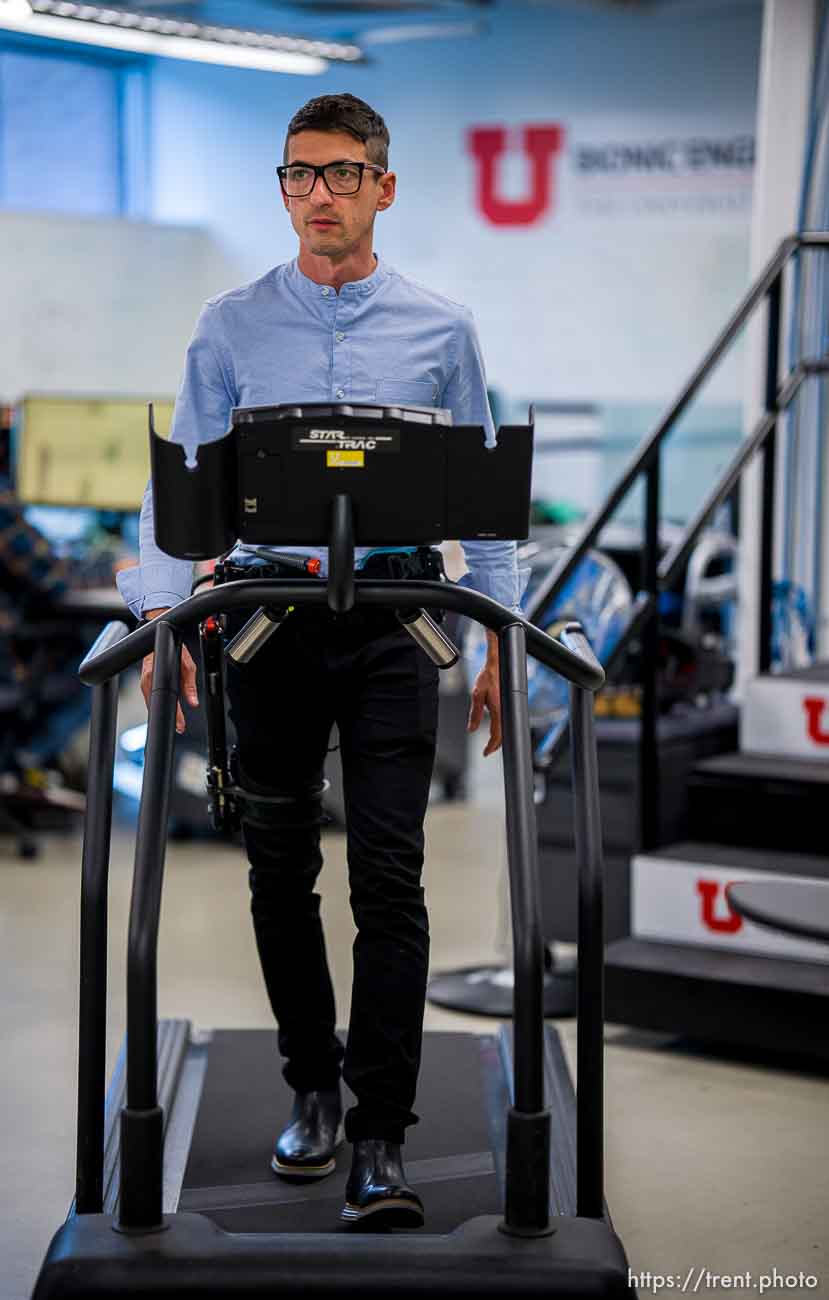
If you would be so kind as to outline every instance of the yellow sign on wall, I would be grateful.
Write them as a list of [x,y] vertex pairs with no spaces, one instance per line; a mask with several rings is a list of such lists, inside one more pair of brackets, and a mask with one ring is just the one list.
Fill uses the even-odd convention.
[[149,477],[148,401],[153,400],[155,430],[168,437],[174,404],[171,399],[137,399],[58,397],[26,397],[18,408],[16,485],[19,498],[26,503],[120,510],[139,509]]

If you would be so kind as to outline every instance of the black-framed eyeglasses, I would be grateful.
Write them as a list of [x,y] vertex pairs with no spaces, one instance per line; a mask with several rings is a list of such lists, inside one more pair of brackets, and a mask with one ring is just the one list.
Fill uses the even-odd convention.
[[276,167],[283,193],[288,197],[305,197],[311,194],[317,180],[320,175],[331,193],[337,195],[348,195],[356,193],[360,189],[364,171],[368,170],[383,174],[386,170],[379,165],[365,162],[336,161],[320,166],[303,163],[295,163]]

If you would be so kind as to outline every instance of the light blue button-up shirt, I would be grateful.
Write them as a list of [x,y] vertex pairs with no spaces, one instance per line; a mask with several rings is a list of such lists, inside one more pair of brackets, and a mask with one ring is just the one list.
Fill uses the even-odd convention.
[[[314,282],[301,272],[296,260],[276,267],[251,283],[208,300],[201,314],[186,354],[184,375],[174,410],[171,437],[193,455],[198,444],[219,439],[228,431],[232,408],[288,403],[341,402],[439,406],[450,409],[455,424],[483,425],[488,443],[495,442],[481,353],[470,311],[406,278],[379,259],[371,276],[336,288]],[[154,543],[152,495],[149,486],[143,500],[140,522],[140,566],[117,574],[119,590],[134,614],[178,603],[190,595],[193,563],[170,557]],[[469,570],[462,582],[514,609],[518,608],[519,590],[515,542],[470,540],[462,542]],[[327,550],[284,546],[274,537],[272,546],[318,556],[326,573]]]

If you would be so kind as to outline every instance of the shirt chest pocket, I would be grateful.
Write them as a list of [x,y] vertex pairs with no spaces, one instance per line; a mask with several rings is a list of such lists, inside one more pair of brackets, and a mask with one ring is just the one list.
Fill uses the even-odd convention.
[[376,401],[380,404],[397,404],[423,406],[435,406],[438,396],[438,385],[432,381],[389,378],[377,379],[376,390]]

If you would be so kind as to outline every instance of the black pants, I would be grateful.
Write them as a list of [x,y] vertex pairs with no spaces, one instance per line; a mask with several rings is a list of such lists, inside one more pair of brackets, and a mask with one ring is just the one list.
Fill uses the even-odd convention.
[[[388,612],[368,611],[339,616],[316,610],[294,612],[246,667],[228,667],[228,692],[243,781],[259,792],[297,795],[297,805],[280,805],[277,825],[242,824],[250,869],[254,929],[269,998],[277,1021],[286,1082],[297,1091],[333,1088],[341,1073],[359,1103],[346,1114],[346,1134],[350,1142],[363,1136],[403,1142],[406,1126],[418,1121],[412,1110],[420,1061],[429,947],[428,921],[421,882],[424,843],[423,824],[434,758],[437,715],[437,670]],[[356,927],[351,1015],[345,1052],[335,1032],[336,1014],[315,885],[322,863],[319,826],[308,814],[307,790],[320,781],[331,729],[336,721],[339,732],[345,795],[350,900]]]

